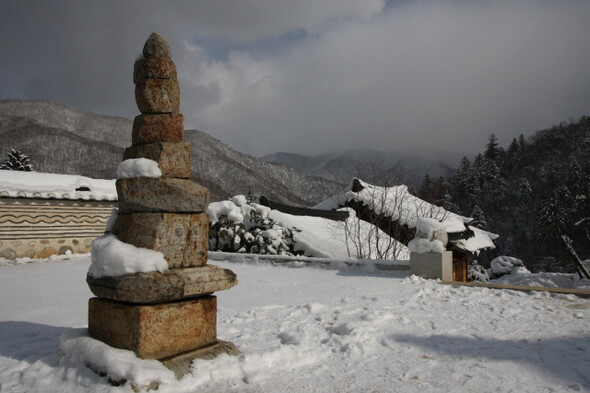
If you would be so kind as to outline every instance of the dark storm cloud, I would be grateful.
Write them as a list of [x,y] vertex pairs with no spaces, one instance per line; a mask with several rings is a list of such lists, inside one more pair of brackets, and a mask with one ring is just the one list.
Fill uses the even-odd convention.
[[334,0],[297,2],[269,0],[244,1],[236,0],[169,2],[147,1],[4,1],[1,14],[0,71],[2,98],[44,98],[72,105],[86,110],[131,118],[138,113],[133,96],[132,65],[146,38],[154,30],[168,38],[178,70],[182,96],[181,107],[188,128],[200,128],[239,150],[259,154],[282,150],[312,153],[355,147],[369,147],[387,150],[422,145],[460,151],[479,151],[490,133],[496,133],[504,145],[521,132],[526,133],[590,112],[590,23],[590,3],[586,1],[432,1],[396,2]]

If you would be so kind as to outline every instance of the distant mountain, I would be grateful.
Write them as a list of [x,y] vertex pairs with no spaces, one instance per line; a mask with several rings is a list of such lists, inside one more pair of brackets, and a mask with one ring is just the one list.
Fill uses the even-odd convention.
[[384,152],[366,149],[353,149],[343,152],[331,153],[314,156],[308,156],[290,153],[280,152],[262,157],[265,161],[283,164],[310,174],[341,183],[349,183],[353,177],[360,177],[368,180],[379,181],[379,177],[388,177],[390,183],[405,184],[411,187],[418,187],[427,173],[433,178],[453,175],[457,168],[460,160],[465,154],[427,149],[412,149],[404,151]]
[[[124,149],[131,144],[132,120],[95,114],[48,101],[14,100],[0,100],[0,160],[4,159],[9,151],[14,148],[27,155],[37,171],[55,173],[75,174],[98,178],[115,178],[117,167],[122,158]],[[201,131],[185,130],[185,140],[191,143],[192,167],[192,178],[211,189],[211,200],[221,200],[233,195],[250,191],[255,195],[265,195],[271,199],[294,205],[311,206],[323,200],[340,189],[343,184],[307,174],[286,166],[267,162],[231,149],[225,144]]]

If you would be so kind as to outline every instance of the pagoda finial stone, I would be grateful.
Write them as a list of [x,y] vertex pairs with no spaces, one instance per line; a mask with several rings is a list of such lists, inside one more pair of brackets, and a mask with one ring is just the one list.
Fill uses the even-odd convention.
[[143,56],[147,58],[148,57],[161,57],[169,59],[171,58],[171,53],[169,44],[167,40],[161,35],[159,33],[153,32],[149,37],[145,43],[143,50]]

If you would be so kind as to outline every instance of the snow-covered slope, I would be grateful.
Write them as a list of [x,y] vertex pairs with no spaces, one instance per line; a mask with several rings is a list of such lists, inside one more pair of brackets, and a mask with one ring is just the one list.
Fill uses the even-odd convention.
[[[122,158],[123,150],[131,144],[132,120],[90,113],[48,101],[0,100],[0,159],[4,158],[9,151],[14,148],[29,156],[35,169],[42,172],[82,175],[94,178],[112,179],[116,177],[117,167]],[[237,152],[218,140],[200,131],[186,129],[185,136],[186,142],[191,142],[192,178],[211,189],[213,201],[251,190],[258,195],[263,194],[272,199],[291,204],[308,206],[315,204],[338,190],[342,186],[335,182],[312,176],[282,165],[269,163],[248,155]]]

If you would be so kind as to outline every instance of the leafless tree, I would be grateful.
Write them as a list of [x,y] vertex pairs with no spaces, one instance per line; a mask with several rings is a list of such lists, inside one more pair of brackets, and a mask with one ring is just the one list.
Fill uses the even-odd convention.
[[352,192],[363,192],[363,197],[356,200],[348,200],[337,201],[339,206],[345,206],[354,211],[358,219],[350,219],[345,222],[344,227],[347,251],[349,256],[364,259],[398,259],[406,244],[415,236],[415,227],[407,223],[414,221],[419,217],[434,218],[442,222],[450,213],[442,208],[421,200],[411,195],[407,187],[400,183],[402,168],[398,167],[384,171],[382,165],[373,165],[369,170],[365,167],[357,169],[358,174],[372,173],[370,181],[376,185],[363,184],[357,179],[353,180]]

